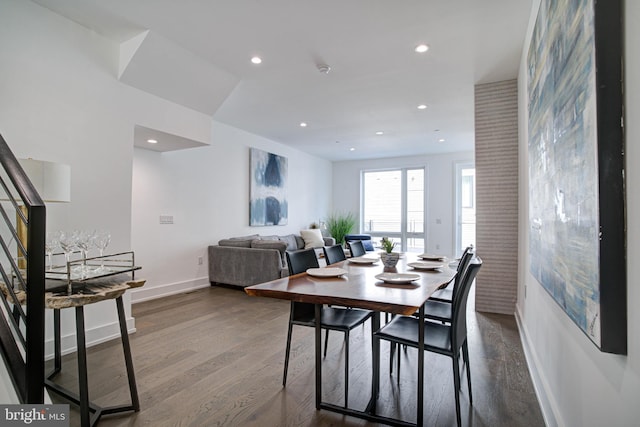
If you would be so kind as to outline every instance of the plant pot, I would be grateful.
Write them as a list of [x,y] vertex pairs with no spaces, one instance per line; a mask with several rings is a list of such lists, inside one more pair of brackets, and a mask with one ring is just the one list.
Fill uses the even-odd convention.
[[383,252],[380,256],[383,263],[386,268],[392,268],[396,266],[400,257],[400,255],[401,254],[392,252],[390,253]]

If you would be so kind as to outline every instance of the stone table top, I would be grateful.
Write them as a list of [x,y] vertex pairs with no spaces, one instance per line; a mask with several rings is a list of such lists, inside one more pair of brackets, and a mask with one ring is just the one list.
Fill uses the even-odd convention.
[[45,307],[52,309],[61,309],[82,306],[110,299],[115,299],[121,296],[128,289],[141,287],[145,284],[146,280],[129,280],[123,281],[121,276],[112,276],[110,277],[84,282],[77,291],[70,295],[66,291],[66,289],[56,292],[45,292]]

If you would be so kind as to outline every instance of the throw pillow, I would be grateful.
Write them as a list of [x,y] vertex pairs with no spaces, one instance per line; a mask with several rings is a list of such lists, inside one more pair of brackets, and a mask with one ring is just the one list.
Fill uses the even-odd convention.
[[279,240],[286,243],[287,245],[287,250],[290,251],[294,251],[298,249],[298,243],[295,235],[291,234],[290,235],[280,236],[279,235]]
[[305,243],[304,249],[315,248],[320,248],[324,246],[324,241],[320,229],[310,229],[308,230],[301,230],[300,234],[303,239]]

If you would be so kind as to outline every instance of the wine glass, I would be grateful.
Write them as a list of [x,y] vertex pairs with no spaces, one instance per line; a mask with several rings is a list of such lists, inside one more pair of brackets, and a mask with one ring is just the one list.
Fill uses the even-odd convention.
[[70,261],[71,255],[76,248],[77,250],[78,235],[75,231],[71,232],[67,231],[60,231],[58,234],[58,239],[59,245],[65,255],[67,266]]
[[47,232],[45,242],[45,250],[48,260],[49,267],[49,271],[53,271],[53,267],[52,256],[54,251],[60,246],[58,238],[58,234],[54,232]]
[[98,270],[102,272],[108,271],[108,268],[104,267],[104,260],[102,259],[105,250],[108,246],[110,242],[111,236],[109,232],[104,230],[101,230],[95,233],[94,244],[98,249],[100,254],[101,260],[101,265]]
[[[70,274],[69,268],[69,264],[72,252],[77,248],[78,233],[76,232],[60,231],[58,234],[58,239],[60,247],[63,251],[65,256],[67,270],[67,274]],[[68,294],[71,295],[72,293],[72,283],[69,279],[68,288]]]
[[83,278],[88,272],[88,267],[86,266],[86,262],[87,254],[89,249],[93,244],[95,236],[95,231],[89,231],[86,230],[77,232],[77,245],[78,249],[80,249],[83,262],[79,269]]

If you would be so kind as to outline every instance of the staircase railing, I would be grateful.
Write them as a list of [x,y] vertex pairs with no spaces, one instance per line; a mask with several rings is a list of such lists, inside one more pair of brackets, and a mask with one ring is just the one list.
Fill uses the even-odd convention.
[[0,201],[0,280],[3,292],[0,292],[0,350],[20,402],[33,404],[44,403],[44,332],[45,246],[46,212],[44,203],[2,136],[0,134]]

